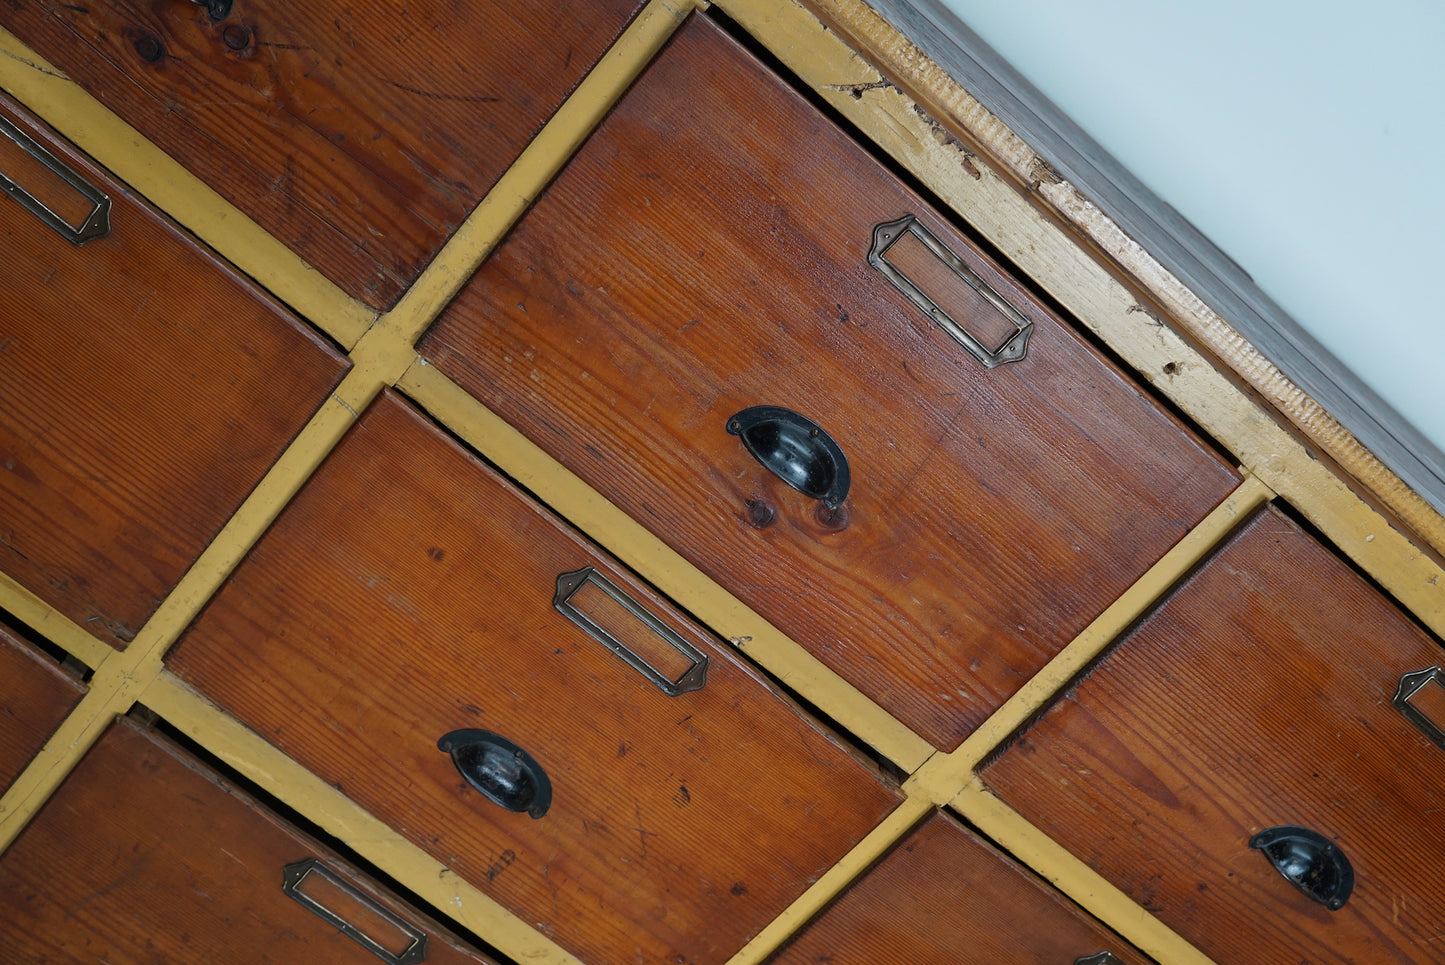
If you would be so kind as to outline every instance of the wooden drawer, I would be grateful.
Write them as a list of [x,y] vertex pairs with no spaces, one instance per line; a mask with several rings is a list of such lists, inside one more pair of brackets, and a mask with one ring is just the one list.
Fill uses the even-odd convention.
[[[1289,962],[1422,963],[1441,961],[1440,924],[1445,918],[1445,751],[1391,704],[1403,674],[1445,664],[1441,648],[1335,556],[1272,509],[1254,520],[983,773],[986,781],[1002,798],[1220,963]],[[1294,889],[1250,843],[1253,836],[1278,826],[1309,828],[1343,852],[1354,872],[1354,892],[1337,911]],[[1436,680],[1411,702],[1428,718],[1445,725],[1445,694]],[[1334,873],[1324,855],[1315,860],[1304,843],[1300,863],[1324,885]]]
[[905,839],[775,958],[774,965],[947,965],[959,962],[1029,962],[1044,965],[1136,965],[1146,960],[1056,892],[944,814],[935,814]]
[[[703,16],[694,15],[424,338],[420,350],[433,364],[931,743],[951,749],[1214,506],[1236,483],[1236,475],[943,218]],[[811,420],[842,448],[852,486],[838,512],[792,488],[754,459],[728,429],[736,413],[760,405],[784,407]],[[958,256],[981,288],[1032,321],[1024,358],[989,368],[869,263],[876,228],[898,236],[881,258],[906,268],[967,330],[997,335],[1007,316],[928,250],[913,228],[878,228],[908,216]],[[816,446],[805,425],[794,449]],[[764,425],[762,436],[791,433]]]
[[[374,964],[426,961],[429,965],[485,961],[339,861],[334,855],[272,816],[176,747],[119,718],[0,860],[0,935],[7,961],[109,963],[206,962],[214,965],[311,962]],[[333,925],[306,901],[330,910],[341,921]],[[386,955],[376,953],[362,939],[375,943]],[[343,921],[361,937],[341,930]]]
[[[10,100],[0,97],[0,115],[43,143],[64,166],[110,200],[109,234],[77,245],[10,198],[0,199],[0,226],[5,254],[0,261],[0,570],[113,646],[125,645],[339,381],[349,364],[275,303],[99,169],[43,130]],[[0,170],[77,226],[99,204],[52,173],[0,132]]]
[[[203,6],[182,1],[81,4],[44,1],[10,5],[0,22],[348,293],[376,308],[390,307],[642,6],[642,0],[492,0],[482,3],[287,3],[276,0],[214,0]],[[206,7],[228,8],[219,20]]]
[[[310,769],[584,960],[723,962],[878,823],[900,800],[898,792],[782,698],[722,645],[455,444],[394,394],[373,405],[244,562],[169,658],[171,668]],[[469,786],[439,745],[444,735],[463,729],[485,730],[517,745],[544,770],[551,803],[540,817],[541,778],[496,774],[525,793],[498,798],[528,811],[510,811]],[[672,695],[554,605],[561,576],[588,568],[677,636],[671,643],[595,581],[562,587],[572,605],[670,679],[704,686]]]
[[49,737],[84,695],[86,687],[57,666],[54,662],[0,627],[0,795],[4,792],[43,746]]

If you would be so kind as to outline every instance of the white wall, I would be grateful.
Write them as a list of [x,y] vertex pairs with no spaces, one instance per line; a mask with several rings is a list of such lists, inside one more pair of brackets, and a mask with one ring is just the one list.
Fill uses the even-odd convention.
[[962,20],[1165,201],[1169,202],[1250,274],[1270,296],[1443,451],[1445,441],[1445,154],[1445,4],[1426,0],[1380,0],[1366,4],[1272,0],[1094,0],[1043,0],[1007,4],[992,0],[943,0]]

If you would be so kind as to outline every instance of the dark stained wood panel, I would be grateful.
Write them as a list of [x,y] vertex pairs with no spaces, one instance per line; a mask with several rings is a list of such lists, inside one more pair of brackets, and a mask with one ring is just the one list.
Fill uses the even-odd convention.
[[1147,961],[1117,937],[1047,885],[941,812],[928,819],[844,894],[772,960],[777,965],[947,965],[963,962],[992,963],[1012,962],[1070,965],[1081,958],[1109,951],[1121,965],[1139,965]]
[[[424,338],[420,350],[437,367],[930,742],[951,749],[1210,510],[1237,482],[1233,472],[859,147],[705,19],[693,17]],[[1025,360],[986,370],[867,263],[874,226],[911,213],[1035,322]],[[840,444],[852,468],[852,490],[838,518],[819,519],[815,503],[768,474],[724,428],[730,416],[747,406],[784,405],[814,420]],[[986,302],[975,297],[969,325],[996,337]]]
[[[107,643],[122,647],[141,626],[344,375],[349,363],[279,305],[89,162],[43,131],[12,102],[0,96],[0,113],[12,118],[113,201],[111,234],[76,247],[10,198],[0,198],[0,494],[0,569]],[[22,185],[46,187],[46,196],[74,202],[79,195],[26,165]],[[0,137],[0,170],[16,170],[26,156]]]
[[[488,961],[437,930],[436,926],[352,871],[333,854],[286,825],[167,742],[121,718],[106,733],[0,860],[0,943],[5,961],[121,965],[152,965],[162,962],[240,965],[325,962],[340,965],[373,965],[381,959],[282,891],[283,868],[292,863],[315,857],[353,887],[428,936],[426,962],[435,965]],[[338,912],[395,953],[409,944],[409,938],[334,891],[324,896]]]
[[49,737],[84,695],[86,687],[60,669],[55,662],[0,628],[0,795],[4,792],[43,746]]
[[[169,667],[303,764],[586,962],[723,962],[893,809],[899,792],[766,684],[729,650],[442,434],[398,396],[388,393],[372,406],[243,563],[168,658]],[[592,565],[710,658],[705,687],[672,698],[553,608],[558,575]],[[551,809],[539,819],[501,809],[465,784],[437,740],[460,727],[487,730],[517,743],[545,767],[554,792]]]
[[[1439,963],[1445,902],[1445,753],[1390,704],[1402,674],[1445,663],[1441,648],[1329,551],[1273,510],[1260,515],[983,773],[985,782],[1005,800],[1222,965],[1257,963]],[[1254,833],[1282,824],[1313,828],[1342,848],[1357,874],[1354,892],[1342,910],[1331,912],[1294,889],[1248,842]]]
[[390,307],[642,6],[643,0],[489,0],[482,2],[361,3],[236,0],[225,20],[213,21],[203,7],[182,1],[107,0],[83,4],[12,1],[0,4],[1,23],[351,295],[378,309]]

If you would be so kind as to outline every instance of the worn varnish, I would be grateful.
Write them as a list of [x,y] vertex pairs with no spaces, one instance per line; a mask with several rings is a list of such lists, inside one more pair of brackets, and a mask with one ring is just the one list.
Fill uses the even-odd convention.
[[[378,957],[282,891],[283,868],[292,863],[316,857],[349,884],[427,936],[426,962],[438,965],[488,961],[437,930],[436,926],[355,873],[324,848],[293,830],[165,741],[121,718],[111,727],[0,860],[0,943],[6,961],[148,965],[159,962],[203,962],[219,965],[314,962],[374,965]],[[396,955],[412,939],[363,905],[333,889],[312,894]]]
[[[927,740],[951,749],[1217,503],[1236,482],[1235,474],[863,151],[704,18],[693,17],[424,338],[420,351],[437,367]],[[875,224],[914,214],[1035,323],[1025,360],[986,370],[866,262]],[[852,468],[852,490],[841,512],[832,515],[764,470],[724,428],[739,409],[762,404],[788,407],[814,420],[840,444]],[[1004,334],[983,299],[948,299],[985,340]]]
[[1062,965],[1103,952],[1112,953],[1121,965],[1138,965],[1147,961],[1069,901],[946,815],[935,814],[905,839],[772,960],[777,965],[949,965],[963,961],[983,963],[1004,962],[1056,963]]
[[[331,784],[585,961],[722,962],[851,848],[895,806],[900,795],[703,631],[443,435],[399,397],[388,393],[369,409],[218,594],[168,660],[170,668]],[[708,656],[704,688],[672,698],[553,608],[557,576],[591,564]],[[491,731],[521,746],[545,768],[553,790],[551,808],[541,819],[504,810],[465,784],[437,739],[461,727]]]
[[[76,247],[10,198],[0,198],[0,511],[0,568],[36,595],[110,644],[120,646],[132,637],[341,378],[349,364],[266,295],[81,157],[44,133],[9,100],[0,99],[0,108],[113,201],[111,234]],[[92,206],[0,136],[0,171],[13,171],[77,223]]]
[[348,293],[374,307],[389,308],[642,6],[642,0],[491,0],[485,3],[287,3],[270,0],[236,0],[225,20],[213,21],[203,7],[182,1],[77,3],[45,2],[6,4],[0,22]]
[[55,662],[0,628],[0,793],[4,792],[41,748],[50,735],[85,694],[85,686],[58,667]]
[[[1445,918],[1445,753],[1390,704],[1402,674],[1441,664],[1445,652],[1330,552],[1273,510],[1258,517],[983,773],[993,791],[1222,965],[1233,963],[1439,963],[1441,923]],[[1280,825],[1306,826],[1336,843],[1353,864],[1357,884],[1345,907],[1333,913],[1294,889],[1247,841],[1258,831]]]

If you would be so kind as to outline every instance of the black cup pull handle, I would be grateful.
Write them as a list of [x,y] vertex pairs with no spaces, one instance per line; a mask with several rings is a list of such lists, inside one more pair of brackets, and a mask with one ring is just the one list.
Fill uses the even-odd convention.
[[1298,826],[1280,826],[1267,829],[1253,836],[1249,842],[1250,848],[1262,851],[1277,871],[1308,897],[1334,911],[1343,907],[1351,894],[1354,884],[1354,872],[1348,859],[1339,847],[1315,831]]
[[1092,955],[1077,958],[1073,965],[1124,965],[1121,961],[1109,951],[1102,951]]
[[542,818],[550,807],[552,792],[550,781],[544,769],[528,752],[509,740],[491,732],[473,729],[451,731],[438,740],[438,749],[449,754],[458,771],[467,782],[491,801],[510,811],[527,813],[534,819]]
[[850,485],[850,473],[847,460],[841,448],[823,429],[797,412],[782,407],[765,405],[746,408],[729,418],[725,426],[728,433],[739,436],[747,451],[763,466],[794,489],[821,501],[829,510],[835,510],[845,501]]

